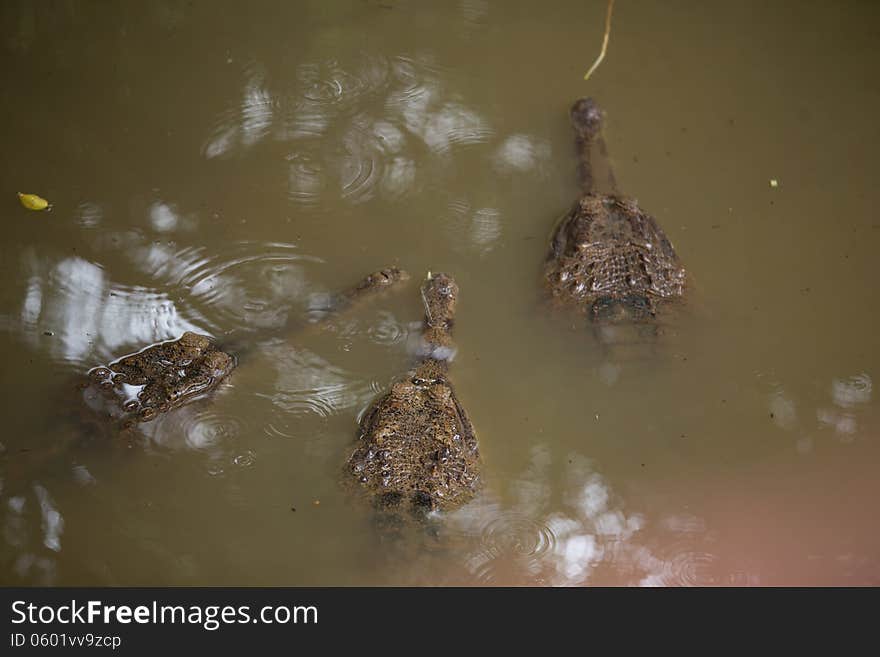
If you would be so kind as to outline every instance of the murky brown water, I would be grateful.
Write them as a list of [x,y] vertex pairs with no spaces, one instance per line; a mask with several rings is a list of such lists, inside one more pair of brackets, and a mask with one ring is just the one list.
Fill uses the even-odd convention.
[[[159,1],[117,4],[7,2],[0,5],[0,125],[3,131],[0,344],[3,400],[0,580],[5,584],[758,584],[880,584],[880,529],[876,526],[880,448],[877,251],[880,246],[878,6],[872,3],[618,3],[608,59],[589,83],[581,81],[601,42],[605,2],[459,2],[239,3]],[[478,430],[486,467],[486,488],[475,502],[441,521],[437,538],[383,536],[337,484],[363,408],[408,366],[407,338],[422,315],[415,287],[332,321],[331,330],[260,341],[218,394],[144,426],[136,441],[73,441],[69,389],[72,375],[189,328],[216,334],[301,320],[323,296],[386,264],[452,272],[462,286],[453,381]],[[595,95],[609,112],[607,138],[621,186],[659,218],[697,284],[687,309],[651,358],[625,362],[601,350],[583,325],[546,316],[537,287],[547,234],[577,192],[567,107],[581,94]],[[19,206],[16,191],[41,193],[55,204],[51,213],[30,213]]]

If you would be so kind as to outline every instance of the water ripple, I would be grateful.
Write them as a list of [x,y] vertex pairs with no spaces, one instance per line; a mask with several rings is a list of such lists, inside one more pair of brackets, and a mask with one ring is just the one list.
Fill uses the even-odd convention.
[[251,467],[256,461],[256,453],[252,450],[247,450],[239,454],[232,458],[232,463],[238,467],[243,468]]
[[377,134],[367,126],[360,124],[353,124],[343,137],[343,147],[338,169],[340,173],[340,184],[342,196],[352,201],[362,201],[372,196],[372,189],[380,175],[378,173],[381,167],[380,159],[380,147]]
[[284,323],[290,303],[305,293],[306,283],[302,263],[320,263],[321,259],[299,253],[294,244],[243,241],[230,244],[218,251],[210,251],[204,247],[188,247],[175,251],[163,245],[151,245],[140,259],[142,265],[153,276],[177,288],[181,288],[206,311],[205,321],[215,332],[219,330],[226,332],[238,329],[251,329],[255,326],[274,327]]
[[340,408],[344,408],[350,405],[351,393],[349,387],[344,383],[335,383],[312,388],[308,388],[278,392],[272,396],[272,403],[289,415],[303,415],[314,414],[320,417],[328,417],[337,413]]
[[314,107],[331,107],[336,110],[352,107],[362,102],[364,98],[384,88],[387,81],[389,70],[389,63],[384,57],[368,53],[362,53],[357,62],[352,68],[343,67],[335,59],[319,63],[309,63],[301,65],[297,72],[302,98]]
[[31,270],[20,313],[20,325],[27,339],[37,342],[45,341],[52,358],[80,370],[88,361],[113,359],[122,349],[177,337],[186,330],[199,330],[200,318],[194,314],[182,317],[175,302],[165,292],[147,287],[122,285],[111,281],[102,265],[73,256],[65,258],[53,264],[26,256],[26,266]]
[[645,550],[634,553],[634,560],[646,570],[648,574],[640,583],[645,586],[711,586],[719,583],[715,575],[714,568],[717,557],[711,553],[694,548],[690,545],[678,541],[663,546],[663,550],[659,555]]
[[323,141],[313,140],[296,142],[296,148],[287,157],[288,165],[288,195],[291,200],[304,205],[317,205],[331,189],[335,189],[341,198],[353,203],[359,203],[373,197],[377,185],[383,178],[385,154],[379,137],[366,117],[355,117],[346,127],[339,141],[329,140]]
[[266,347],[277,370],[277,379],[274,393],[259,393],[260,397],[269,399],[276,412],[269,418],[265,430],[272,436],[290,437],[291,433],[289,426],[291,419],[310,415],[325,418],[338,414],[342,411],[364,405],[374,394],[371,382],[353,377],[347,372],[305,349],[297,349],[280,342]]
[[230,154],[238,147],[250,147],[261,141],[270,133],[275,121],[277,110],[277,100],[264,81],[265,75],[261,67],[253,62],[244,72],[246,79],[240,101],[237,105],[228,108],[219,115],[211,135],[201,150],[204,156],[209,159]]
[[436,86],[442,72],[440,68],[433,65],[424,60],[407,56],[398,56],[391,61],[392,91],[389,95],[388,106],[398,110],[407,106],[407,100],[424,96],[430,89]]
[[497,149],[492,158],[493,167],[501,174],[508,175],[515,173],[522,174],[526,173],[531,175],[540,174],[550,161],[551,149],[548,143],[526,134],[515,134],[508,137]]
[[482,543],[488,552],[493,555],[512,554],[537,560],[554,547],[555,543],[555,536],[549,527],[526,516],[513,512],[505,512],[494,518],[483,528],[481,536]]
[[870,376],[866,373],[862,373],[845,379],[834,379],[832,383],[832,397],[836,405],[844,408],[848,408],[870,402],[872,393],[872,381]]
[[86,228],[92,228],[99,225],[103,218],[104,210],[100,204],[86,201],[79,204],[75,213],[75,221],[80,225]]
[[409,132],[421,139],[432,152],[444,155],[454,147],[488,142],[494,136],[494,131],[486,119],[473,109],[449,95],[443,88],[437,70],[419,60],[400,57],[392,63],[393,76],[394,80],[386,100],[386,111],[393,117],[398,117]]
[[221,444],[229,442],[242,433],[242,423],[240,418],[228,415],[212,410],[206,410],[190,418],[184,423],[183,430],[187,446],[196,449],[209,449]]
[[324,175],[324,166],[319,155],[302,150],[298,150],[286,156],[289,163],[288,180],[288,196],[292,201],[305,205],[316,205],[320,199],[325,186]]
[[502,234],[502,225],[499,210],[490,207],[474,208],[465,199],[452,199],[448,205],[448,210],[443,222],[443,226],[450,235],[451,240],[457,251],[485,255],[494,249]]
[[155,445],[170,449],[185,449],[206,452],[213,458],[220,457],[233,447],[238,439],[247,434],[248,428],[246,420],[241,415],[233,415],[224,410],[223,406],[216,403],[210,404],[192,404],[178,408],[159,417],[155,427],[140,425],[141,429],[148,433],[151,440]]
[[482,528],[478,529],[479,547],[469,555],[466,566],[479,583],[488,585],[501,584],[517,581],[524,575],[534,577],[540,575],[545,566],[545,558],[555,551],[557,540],[552,530],[544,524],[516,511],[498,511]]
[[[342,63],[334,60],[304,63],[298,67],[292,88],[269,89],[260,70],[247,71],[240,103],[219,114],[213,131],[202,151],[207,158],[229,155],[269,138],[286,143],[287,191],[289,200],[320,212],[327,206],[328,195],[350,203],[362,203],[379,193],[396,200],[417,188],[417,156],[411,149],[420,142],[444,161],[446,154],[458,147],[489,142],[495,133],[486,118],[445,87],[446,74],[413,57],[386,57],[363,52],[355,62]],[[497,222],[490,222],[488,237],[478,231],[477,239],[495,240]],[[384,109],[376,113],[374,99],[383,101]]]
[[210,135],[202,149],[203,157],[212,158],[232,155],[237,151],[247,149],[268,138],[284,141],[323,137],[331,125],[352,108],[357,107],[372,95],[383,90],[387,84],[389,65],[387,58],[367,53],[363,53],[349,66],[345,66],[334,60],[304,63],[297,70],[293,89],[271,88],[266,82],[264,73],[258,64],[251,64],[244,72],[245,79],[240,102],[220,113]]
[[387,311],[383,311],[379,313],[379,319],[366,330],[371,341],[377,344],[388,346],[402,342],[406,340],[408,335],[407,325],[403,324],[396,319],[393,314]]

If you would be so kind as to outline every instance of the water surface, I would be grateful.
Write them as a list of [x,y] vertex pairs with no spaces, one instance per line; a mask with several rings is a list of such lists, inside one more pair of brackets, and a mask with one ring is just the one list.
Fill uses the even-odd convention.
[[[191,585],[548,584],[680,585],[880,584],[880,531],[875,524],[880,425],[876,266],[878,245],[878,8],[871,3],[618,3],[608,57],[588,84],[581,79],[601,44],[605,2],[264,2],[37,3],[9,1],[0,6],[3,239],[0,245],[0,351],[3,400],[0,465],[0,582],[7,584]],[[241,366],[215,396],[143,425],[134,437],[82,435],[72,383],[77,373],[190,329],[218,336],[303,324],[329,294],[391,263],[421,276],[428,270],[454,273],[461,287],[453,381],[477,429],[485,461],[486,487],[474,503],[440,520],[437,535],[386,536],[338,484],[363,409],[411,363],[406,348],[422,314],[415,286],[309,331],[253,341]],[[549,315],[538,288],[549,229],[578,193],[567,107],[585,93],[595,96],[608,112],[607,140],[620,186],[659,218],[694,282],[689,300],[650,357],[629,360],[601,349],[581,319]],[[54,203],[51,213],[31,213],[18,206],[17,191],[39,193]]]

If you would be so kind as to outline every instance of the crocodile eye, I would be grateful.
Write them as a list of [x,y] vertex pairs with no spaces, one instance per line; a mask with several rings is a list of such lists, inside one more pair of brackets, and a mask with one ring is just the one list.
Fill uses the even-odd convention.
[[433,502],[430,495],[428,493],[421,491],[416,491],[412,497],[412,504],[415,509],[431,509],[433,506]]
[[111,372],[108,368],[104,367],[97,367],[89,372],[89,377],[90,375],[94,381],[100,381],[110,377],[111,376]]
[[382,495],[379,501],[380,505],[386,507],[395,507],[401,502],[402,498],[402,494],[398,492],[389,492]]

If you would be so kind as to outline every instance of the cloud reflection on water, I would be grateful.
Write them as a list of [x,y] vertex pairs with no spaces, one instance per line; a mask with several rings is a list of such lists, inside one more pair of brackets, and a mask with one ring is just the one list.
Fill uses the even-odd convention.
[[30,272],[20,314],[22,336],[35,346],[49,333],[48,348],[55,359],[81,366],[94,357],[104,358],[119,354],[119,349],[133,345],[150,343],[177,337],[187,330],[198,330],[197,326],[179,315],[175,304],[166,294],[141,286],[128,287],[113,283],[101,265],[76,256],[65,257],[53,263],[44,258],[39,258],[34,251],[26,251],[23,257],[25,269]]
[[300,64],[293,80],[270,84],[258,63],[247,67],[240,104],[221,113],[201,152],[207,158],[230,157],[270,140],[287,144],[289,199],[312,206],[333,197],[357,204],[374,197],[377,192],[398,199],[419,189],[419,168],[431,164],[422,157],[426,151],[444,160],[457,147],[489,142],[495,134],[487,119],[448,88],[431,65],[417,58],[406,56],[387,57],[363,52],[360,58],[346,64],[333,60]]
[[[449,525],[459,533],[465,546],[465,566],[478,584],[533,584],[563,586],[613,583],[635,585],[703,585],[717,583],[716,575],[710,567],[715,559],[707,548],[705,523],[697,516],[673,515],[650,520],[642,513],[631,511],[589,459],[575,453],[567,455],[561,468],[554,463],[548,447],[540,445],[532,449],[532,461],[528,469],[509,485],[510,503],[502,503],[488,494],[448,517]],[[643,531],[647,528],[667,537],[659,546]]]
[[867,373],[863,372],[848,377],[832,379],[828,389],[831,405],[824,401],[810,400],[815,406],[815,426],[806,419],[799,418],[797,411],[798,401],[785,390],[782,383],[773,383],[773,390],[769,395],[768,407],[770,420],[781,429],[796,433],[798,437],[795,443],[795,448],[798,453],[804,455],[811,453],[814,447],[813,432],[831,429],[837,441],[843,443],[852,443],[858,434],[861,417],[869,410],[872,397],[872,377]]

